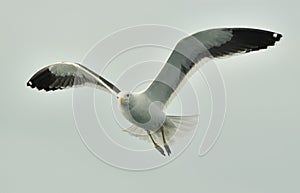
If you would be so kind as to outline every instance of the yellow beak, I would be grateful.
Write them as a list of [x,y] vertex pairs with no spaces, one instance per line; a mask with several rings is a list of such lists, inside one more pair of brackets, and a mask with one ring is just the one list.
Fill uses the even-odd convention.
[[119,99],[119,103],[122,104],[124,103],[124,99],[120,97]]

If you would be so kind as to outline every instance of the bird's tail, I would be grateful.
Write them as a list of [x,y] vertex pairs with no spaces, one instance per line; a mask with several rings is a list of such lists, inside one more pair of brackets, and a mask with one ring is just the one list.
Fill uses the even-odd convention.
[[[177,139],[183,137],[186,133],[194,131],[196,129],[198,121],[198,115],[194,115],[190,116],[167,116],[162,128],[152,133],[152,136],[154,140],[158,143],[162,143],[162,136],[161,129],[164,129],[165,138],[166,140],[169,144],[173,144]],[[146,131],[142,128],[141,128],[134,125],[122,131],[128,132],[131,135],[139,138],[146,141],[151,142],[151,140]]]

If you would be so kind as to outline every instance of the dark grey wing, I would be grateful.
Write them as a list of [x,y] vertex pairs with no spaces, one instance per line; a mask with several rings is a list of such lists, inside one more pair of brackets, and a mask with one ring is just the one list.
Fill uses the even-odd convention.
[[96,73],[80,64],[76,63],[66,62],[58,62],[60,63],[55,63],[48,66],[42,69],[33,75],[27,83],[27,86],[30,86],[32,88],[37,88],[38,90],[53,91],[58,89],[62,89],[69,88],[77,86],[93,86],[111,93],[115,95],[121,91],[117,87],[102,77],[96,74]]
[[273,46],[275,42],[279,41],[282,35],[277,33],[258,29],[242,28],[221,28],[217,29],[213,29],[199,32],[185,38],[178,42],[178,43],[160,72],[156,78],[145,91],[144,94],[153,101],[159,101],[165,104],[165,105],[169,103],[173,97],[174,92],[184,81],[187,77],[199,63],[204,63],[206,58],[209,59],[216,58],[254,51],[267,48],[269,46]]

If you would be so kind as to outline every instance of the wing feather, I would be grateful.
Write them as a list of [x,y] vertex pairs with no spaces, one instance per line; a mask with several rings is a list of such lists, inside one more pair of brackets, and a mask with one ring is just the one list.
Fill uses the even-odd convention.
[[219,28],[217,29],[212,29],[196,33],[183,39],[178,42],[166,63],[156,78],[144,92],[144,94],[153,101],[159,101],[164,103],[166,107],[172,99],[175,91],[180,87],[191,74],[197,66],[206,62],[205,58],[210,59],[217,58],[255,51],[262,49],[265,49],[269,46],[273,46],[275,42],[279,41],[282,35],[274,32],[257,29],[243,28]]
[[114,85],[104,78],[100,76],[91,70],[77,63],[63,62],[58,62],[60,63],[55,63],[48,66],[40,70],[32,76],[32,78],[27,82],[27,86],[29,86],[32,88],[37,88],[38,90],[53,91],[58,89],[62,89],[69,88],[77,86],[86,86],[91,85],[111,93],[115,95],[121,91]]

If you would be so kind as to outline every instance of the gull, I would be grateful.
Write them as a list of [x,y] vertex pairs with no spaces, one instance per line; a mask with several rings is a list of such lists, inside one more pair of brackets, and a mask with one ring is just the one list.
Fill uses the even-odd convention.
[[[171,150],[169,143],[176,132],[189,128],[192,126],[196,116],[174,116],[166,114],[166,109],[180,88],[196,70],[210,59],[218,58],[260,50],[272,46],[281,39],[282,35],[274,32],[259,29],[247,28],[217,28],[198,32],[182,39],[176,45],[163,67],[156,77],[144,91],[137,93],[133,93],[126,91],[122,91],[116,86],[108,80],[81,64],[70,62],[60,62],[48,65],[34,74],[27,83],[26,85],[39,90],[52,91],[81,86],[91,86],[106,91],[111,94],[117,99],[119,110],[132,125],[132,126],[125,130],[130,134],[137,137],[146,139],[151,142],[160,153],[165,157],[165,151],[170,156]],[[164,149],[161,147],[161,141]]]

